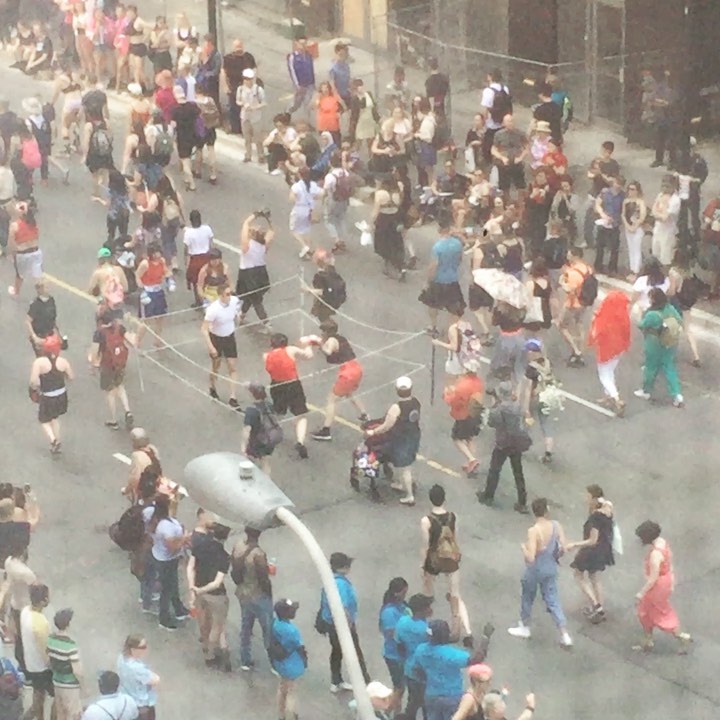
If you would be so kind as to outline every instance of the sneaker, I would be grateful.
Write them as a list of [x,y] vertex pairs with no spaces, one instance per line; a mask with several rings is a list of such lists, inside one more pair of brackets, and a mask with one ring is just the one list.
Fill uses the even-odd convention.
[[593,613],[588,617],[589,621],[593,624],[599,624],[607,619],[603,608],[601,607],[596,609],[595,609]]
[[515,503],[513,507],[513,509],[517,512],[521,514],[527,515],[530,511],[526,504],[516,503]]
[[528,639],[531,637],[531,632],[530,628],[526,626],[521,622],[517,626],[509,628],[508,632],[511,636],[519,638]]
[[561,636],[560,643],[561,647],[568,649],[573,646],[573,641],[570,635],[565,630]]
[[209,395],[212,399],[217,400],[219,400],[219,396],[216,390],[216,389],[211,387],[209,390]]
[[673,403],[674,407],[679,408],[683,408],[684,406],[684,399],[682,395],[678,395],[674,398]]
[[169,632],[173,632],[177,630],[178,628],[177,624],[173,623],[164,623],[160,622],[159,625],[160,628],[165,630]]
[[130,431],[133,429],[134,425],[134,418],[131,412],[130,413],[129,411],[125,413],[125,426],[126,430]]
[[120,428],[119,423],[116,421],[105,421],[105,426],[113,430],[119,430]]
[[359,415],[359,422],[363,424],[367,423],[369,421],[369,417],[367,413],[363,413]]
[[331,684],[330,688],[330,692],[335,694],[336,693],[344,691],[352,691],[352,685],[346,682],[342,681],[336,684]]
[[295,444],[295,448],[299,455],[300,459],[308,459],[309,456],[308,451],[305,445],[298,442]]
[[484,491],[479,491],[475,494],[479,502],[487,506],[493,506],[493,498],[485,493]]
[[311,434],[312,439],[318,441],[331,441],[332,439],[331,433],[329,427],[322,427],[322,428],[312,433]]
[[157,615],[159,611],[157,609],[153,608],[148,608],[142,607],[142,613],[147,614]]
[[311,248],[308,246],[306,246],[300,251],[299,256],[300,259],[304,259],[308,257],[311,253]]
[[255,666],[253,662],[251,661],[249,662],[240,664],[240,668],[241,670],[246,672],[253,671]]
[[651,168],[655,168],[662,167],[665,163],[659,160],[656,160],[651,163],[649,167]]
[[176,620],[177,622],[181,622],[186,620],[191,617],[190,616],[189,610],[186,610],[176,615]]
[[269,173],[272,176],[277,176],[282,175],[282,170],[281,170],[278,168],[277,168]]
[[698,358],[691,360],[691,365],[696,368],[700,368],[702,365],[702,364],[699,358]]
[[408,506],[414,506],[415,504],[415,500],[414,496],[410,495],[402,498],[398,501],[402,504]]
[[236,398],[230,398],[228,401],[228,405],[232,408],[238,410],[240,409],[239,406],[238,402]]
[[544,464],[551,464],[552,462],[552,453],[546,451],[542,457],[541,458],[541,462]]
[[462,643],[463,647],[469,650],[475,649],[474,648],[474,640],[473,636],[471,634],[467,635],[463,638]]
[[10,285],[9,287],[8,285],[8,293],[10,296],[15,297],[17,294],[17,292],[14,285]]
[[643,389],[639,389],[634,391],[634,396],[644,400],[649,400],[651,396],[650,393],[645,392]]

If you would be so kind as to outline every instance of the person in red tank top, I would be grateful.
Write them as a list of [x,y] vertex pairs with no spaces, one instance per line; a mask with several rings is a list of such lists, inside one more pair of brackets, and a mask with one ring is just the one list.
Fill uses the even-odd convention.
[[289,411],[297,418],[295,427],[296,435],[296,443],[295,447],[301,459],[308,459],[308,453],[305,443],[307,428],[307,419],[306,415],[308,411],[304,390],[298,374],[296,362],[297,358],[309,359],[313,357],[312,345],[304,348],[289,345],[287,336],[281,333],[276,333],[270,337],[271,350],[264,354],[265,368],[271,378],[270,391],[274,410],[279,416],[283,416]]
[[134,338],[131,334],[126,333],[126,329],[114,315],[111,310],[106,310],[99,320],[99,326],[93,337],[92,356],[92,366],[99,369],[100,387],[106,394],[111,419],[105,422],[106,426],[114,430],[120,430],[117,420],[116,407],[119,399],[125,413],[125,425],[127,430],[132,430],[134,423],[124,382],[125,370],[128,358],[128,346],[132,346]]

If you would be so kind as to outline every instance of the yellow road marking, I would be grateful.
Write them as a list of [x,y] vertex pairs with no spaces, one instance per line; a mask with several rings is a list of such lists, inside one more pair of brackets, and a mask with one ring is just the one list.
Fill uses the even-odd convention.
[[[51,283],[64,290],[86,301],[97,304],[97,298],[69,283],[55,276],[48,273],[44,273],[45,278]],[[461,477],[460,473],[452,469],[422,455],[418,454],[417,459],[424,463],[429,467],[442,473],[455,478]],[[364,434],[362,428],[357,424],[340,416],[336,416],[335,420],[339,424],[351,429],[360,434]],[[314,405],[308,404],[308,408],[313,412],[322,413],[324,409]],[[232,246],[220,242],[216,240],[215,243],[232,250]]]

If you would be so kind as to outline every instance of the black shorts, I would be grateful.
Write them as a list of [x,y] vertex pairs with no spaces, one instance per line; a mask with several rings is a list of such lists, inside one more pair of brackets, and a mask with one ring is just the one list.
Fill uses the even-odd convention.
[[41,396],[39,400],[38,417],[40,423],[44,424],[56,419],[62,415],[66,414],[68,407],[68,396],[67,391],[60,395],[53,397]]
[[33,690],[45,692],[52,697],[54,697],[54,687],[52,679],[52,671],[48,669],[48,670],[40,672],[32,672],[26,671],[25,674],[26,679],[33,689]]
[[139,43],[135,44],[129,43],[129,54],[133,55],[137,57],[146,57],[148,54],[148,46],[144,43]]
[[196,147],[200,149],[206,146],[209,147],[214,147],[217,137],[215,128],[211,128],[206,130],[206,134],[202,139],[198,139]]
[[305,415],[308,411],[304,390],[300,380],[295,380],[276,384],[271,382],[270,393],[273,403],[273,407],[278,416],[284,416],[289,410],[292,415],[296,416]]
[[521,162],[516,164],[511,164],[507,166],[503,165],[498,165],[498,186],[501,191],[509,191],[513,185],[518,189],[523,189],[526,187],[524,166]]
[[210,339],[218,354],[217,358],[236,359],[238,356],[235,334],[234,333],[228,336],[217,336],[210,332]]
[[195,138],[188,140],[178,138],[176,142],[177,144],[178,157],[181,159],[187,159],[191,158],[193,151],[196,146],[196,140]]
[[465,303],[459,283],[439,283],[431,282],[421,293],[418,299],[425,305],[430,308],[438,310],[446,310],[450,307],[459,304],[464,308]]
[[480,431],[480,421],[475,418],[469,417],[465,419],[455,421],[451,433],[452,440],[470,440],[478,435]]

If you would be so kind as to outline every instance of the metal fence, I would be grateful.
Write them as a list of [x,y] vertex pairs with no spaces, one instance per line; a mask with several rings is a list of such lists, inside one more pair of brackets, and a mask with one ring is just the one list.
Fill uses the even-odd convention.
[[641,49],[631,48],[626,38],[633,36],[622,4],[604,0],[564,3],[558,19],[558,62],[550,64],[478,47],[480,37],[489,38],[472,16],[472,3],[467,0],[444,0],[440,2],[425,2],[374,18],[373,35],[383,38],[383,47],[376,50],[375,66],[376,86],[389,81],[395,65],[401,65],[416,76],[424,78],[428,72],[428,61],[432,56],[438,59],[441,70],[450,76],[454,106],[465,103],[473,113],[477,107],[477,91],[485,85],[487,73],[496,68],[501,70],[517,105],[529,106],[538,101],[536,85],[552,67],[557,69],[561,84],[573,100],[576,120],[587,123],[600,119],[608,121],[625,130],[632,128],[639,115],[640,80],[641,70],[647,68],[660,73],[665,67],[682,68],[682,53],[678,46]]

